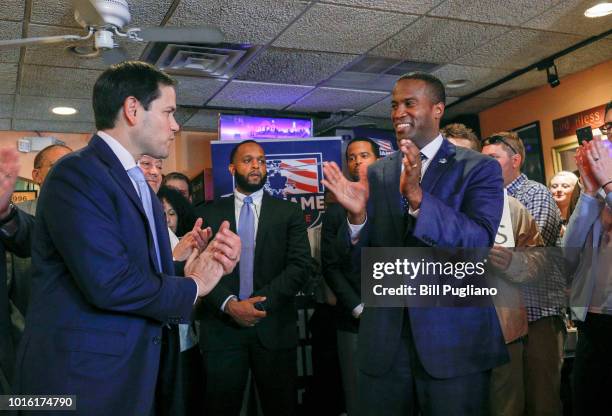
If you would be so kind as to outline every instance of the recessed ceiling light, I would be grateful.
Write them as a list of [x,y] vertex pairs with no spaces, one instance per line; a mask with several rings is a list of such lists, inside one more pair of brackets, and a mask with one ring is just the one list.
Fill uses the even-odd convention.
[[446,83],[446,87],[450,89],[459,88],[463,87],[469,84],[469,81],[465,79],[456,79],[458,80],[453,80]]
[[586,10],[584,13],[585,16],[591,18],[602,17],[607,15],[612,14],[612,3],[608,2],[603,2],[605,3],[600,3]]
[[59,106],[60,107],[55,107],[51,109],[52,113],[59,115],[72,115],[76,113],[78,113],[77,112],[76,108]]

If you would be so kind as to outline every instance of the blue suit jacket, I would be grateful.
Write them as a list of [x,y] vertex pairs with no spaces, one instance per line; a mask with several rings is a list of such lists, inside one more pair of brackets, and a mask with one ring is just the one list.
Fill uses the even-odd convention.
[[[456,147],[445,139],[422,179],[423,198],[412,233],[414,245],[475,248],[492,246],[503,210],[503,181],[499,164],[494,160],[473,151]],[[507,353],[499,323],[494,308],[423,308],[409,309],[410,326],[419,359],[428,373],[435,378],[450,378],[489,369],[507,361]],[[367,225],[362,232],[365,240],[360,243],[375,247],[396,247],[405,245],[405,223],[399,188],[402,154],[397,152],[371,166],[368,171],[370,190]],[[405,312],[403,308],[366,308],[361,318],[359,338],[359,359],[361,370],[370,375],[382,375],[390,369],[399,346]]]
[[34,271],[31,302],[26,320],[26,329],[18,351],[16,390],[22,394],[77,394],[77,413],[87,415],[133,414],[146,415],[152,412],[160,359],[162,324],[177,323],[189,319],[196,294],[196,284],[190,279],[170,276],[173,266],[167,230],[160,205],[152,192],[161,260],[161,273],[157,270],[154,244],[145,213],[132,182],[118,159],[102,139],[95,135],[86,147],[65,157],[56,165],[47,178],[38,203],[33,249],[33,263]]

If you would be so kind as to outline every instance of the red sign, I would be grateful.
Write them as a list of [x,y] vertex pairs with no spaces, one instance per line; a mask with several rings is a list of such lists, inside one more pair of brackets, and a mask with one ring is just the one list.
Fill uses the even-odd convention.
[[601,105],[596,107],[568,116],[559,119],[553,120],[553,125],[554,139],[557,139],[575,135],[576,129],[590,125],[591,127],[596,128],[604,124],[605,111],[605,105]]

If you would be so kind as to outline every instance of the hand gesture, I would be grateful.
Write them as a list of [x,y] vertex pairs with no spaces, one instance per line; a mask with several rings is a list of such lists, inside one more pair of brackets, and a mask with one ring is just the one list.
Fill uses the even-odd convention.
[[219,262],[222,266],[225,274],[231,273],[240,259],[241,247],[240,237],[229,229],[229,221],[223,221],[215,237],[207,247],[205,252],[211,252],[215,260]]
[[407,198],[412,209],[418,209],[422,199],[422,191],[420,186],[421,174],[421,160],[419,148],[410,140],[406,139],[400,141],[400,150],[403,154],[403,171],[400,177],[400,193]]
[[5,218],[8,214],[9,203],[12,195],[19,172],[19,158],[18,153],[15,149],[9,148],[0,149],[0,219]]
[[575,158],[576,162],[580,175],[580,179],[582,183],[584,193],[592,196],[596,195],[599,188],[596,178],[593,175],[589,161],[587,158],[587,147],[586,149],[587,142],[577,148]]
[[233,299],[228,301],[225,307],[225,312],[229,314],[239,325],[246,327],[251,327],[258,323],[260,319],[265,318],[267,314],[265,311],[261,311],[255,308],[255,303],[263,301],[267,298],[260,296],[256,296],[240,301]]
[[496,245],[490,249],[489,255],[489,259],[492,265],[501,270],[506,271],[510,266],[512,259],[513,255],[512,250],[502,246]]
[[365,221],[366,215],[366,206],[369,195],[369,190],[366,167],[362,165],[359,176],[360,178],[358,182],[352,182],[345,178],[340,169],[335,162],[324,162],[323,170],[325,178],[322,182],[334,195],[339,203],[349,212],[349,221],[354,224],[361,224]]
[[609,182],[612,181],[612,144],[608,141],[603,141],[600,139],[596,139],[587,143],[586,150],[586,156],[590,165],[592,175],[597,182],[598,187],[602,187]]
[[184,261],[188,259],[194,250],[200,253],[206,248],[212,234],[212,230],[208,226],[205,230],[201,228],[203,222],[201,218],[198,218],[192,230],[183,236],[173,250],[173,258],[177,261]]

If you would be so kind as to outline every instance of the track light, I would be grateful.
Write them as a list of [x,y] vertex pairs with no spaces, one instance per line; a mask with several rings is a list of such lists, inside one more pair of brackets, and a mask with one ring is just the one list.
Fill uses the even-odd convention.
[[552,88],[554,88],[560,85],[560,82],[556,65],[553,61],[545,61],[538,63],[537,68],[539,71],[546,70],[547,77],[547,81]]

